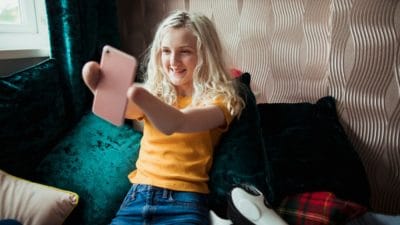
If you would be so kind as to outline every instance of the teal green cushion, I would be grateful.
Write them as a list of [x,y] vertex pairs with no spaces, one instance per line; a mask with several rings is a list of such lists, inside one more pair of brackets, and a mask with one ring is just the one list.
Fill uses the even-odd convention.
[[37,177],[40,182],[57,187],[76,192],[80,197],[79,204],[67,220],[65,224],[94,224],[99,225],[108,224],[114,216],[130,186],[127,176],[129,172],[135,168],[135,164],[138,154],[142,134],[134,130],[131,125],[125,125],[121,127],[117,127],[110,124],[99,118],[90,112],[89,114],[85,115],[68,136],[54,148],[51,152],[41,163],[37,169]]
[[220,143],[215,150],[213,166],[210,175],[210,199],[211,209],[221,215],[225,215],[227,204],[227,195],[235,185],[243,183],[251,184],[263,191],[267,199],[271,199],[273,194],[268,186],[266,181],[269,176],[265,172],[265,156],[259,116],[255,97],[250,88],[250,74],[246,73],[240,77],[243,84],[241,95],[245,99],[246,106],[243,110],[239,119],[235,119],[232,123],[229,129],[222,137]]
[[51,145],[55,143],[61,135],[66,130],[68,123],[66,119],[66,108],[63,93],[63,88],[58,70],[54,59],[49,59],[6,77],[0,77],[0,149],[0,168],[14,175],[27,178],[48,151]]

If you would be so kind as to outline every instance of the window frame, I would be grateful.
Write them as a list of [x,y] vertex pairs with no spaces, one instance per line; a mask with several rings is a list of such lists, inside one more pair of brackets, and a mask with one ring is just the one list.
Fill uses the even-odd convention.
[[16,25],[12,24],[0,24],[0,60],[5,59],[27,58],[42,57],[49,57],[50,48],[47,18],[45,4],[45,0],[19,0],[21,8],[21,24]]

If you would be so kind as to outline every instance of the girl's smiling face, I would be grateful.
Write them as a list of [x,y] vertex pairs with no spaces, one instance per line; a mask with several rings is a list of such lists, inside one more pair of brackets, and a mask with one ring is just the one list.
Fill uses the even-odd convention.
[[161,42],[161,59],[163,71],[167,74],[170,81],[175,87],[177,91],[178,95],[187,96],[191,96],[193,88],[193,74],[198,61],[197,52],[197,39],[189,29],[185,28],[170,28],[165,34]]

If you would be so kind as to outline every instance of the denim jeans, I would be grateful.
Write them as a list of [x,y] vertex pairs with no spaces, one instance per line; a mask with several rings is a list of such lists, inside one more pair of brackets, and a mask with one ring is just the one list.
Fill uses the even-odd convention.
[[208,195],[204,194],[190,192],[174,191],[147,185],[133,184],[126,196],[115,218],[112,220],[111,225],[137,225],[141,224],[152,225],[189,224],[194,224],[209,225]]
[[23,224],[15,220],[11,219],[6,219],[2,220],[1,218],[0,223],[0,225],[21,225]]

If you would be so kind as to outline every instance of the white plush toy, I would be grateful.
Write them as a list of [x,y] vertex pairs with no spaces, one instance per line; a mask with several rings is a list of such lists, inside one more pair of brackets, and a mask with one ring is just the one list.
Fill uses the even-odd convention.
[[211,225],[232,225],[232,221],[228,219],[224,219],[219,217],[214,211],[210,210],[210,219]]
[[232,189],[229,196],[228,203],[228,215],[229,219],[223,219],[219,217],[212,211],[210,211],[210,217],[212,225],[232,225],[230,224],[239,225],[287,225],[287,223],[273,210],[264,197],[264,196],[255,186],[243,184]]

